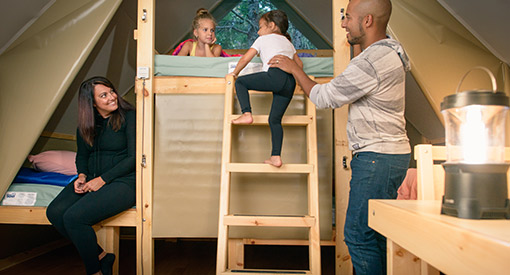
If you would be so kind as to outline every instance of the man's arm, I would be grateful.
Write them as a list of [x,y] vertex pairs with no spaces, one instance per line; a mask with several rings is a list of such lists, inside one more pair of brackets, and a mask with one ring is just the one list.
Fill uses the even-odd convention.
[[309,78],[300,66],[293,60],[283,55],[276,55],[267,63],[272,67],[279,68],[284,71],[292,74],[307,96],[309,96],[312,89],[317,83]]

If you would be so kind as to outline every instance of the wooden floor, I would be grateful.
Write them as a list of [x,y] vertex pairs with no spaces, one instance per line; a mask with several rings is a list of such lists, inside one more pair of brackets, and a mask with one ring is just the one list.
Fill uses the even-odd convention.
[[[216,241],[212,239],[198,240],[155,240],[155,274],[176,275],[214,275],[216,259]],[[85,274],[85,270],[77,252],[72,245],[67,245],[5,270],[0,271],[0,275],[28,275],[51,274]],[[304,269],[308,269],[308,247],[288,246],[245,246],[245,262],[246,268]],[[135,261],[136,255],[135,240],[121,240],[120,247],[120,275],[136,275]],[[334,246],[322,247],[322,275],[334,274],[334,265],[335,255]]]

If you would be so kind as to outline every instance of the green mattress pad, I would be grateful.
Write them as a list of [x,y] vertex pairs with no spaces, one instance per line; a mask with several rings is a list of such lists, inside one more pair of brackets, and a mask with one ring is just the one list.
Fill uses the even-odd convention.
[[[236,63],[241,57],[201,57],[183,56],[161,55],[156,55],[154,63],[155,69],[154,75],[159,76],[186,76],[209,77],[223,77],[228,73],[229,63]],[[333,57],[302,57],[303,65],[305,73],[317,77],[333,77]],[[259,57],[253,58],[251,63],[262,63]]]
[[60,192],[64,187],[60,186],[43,184],[19,183],[12,183],[6,193],[0,202],[0,205],[33,206],[41,206],[46,207]]

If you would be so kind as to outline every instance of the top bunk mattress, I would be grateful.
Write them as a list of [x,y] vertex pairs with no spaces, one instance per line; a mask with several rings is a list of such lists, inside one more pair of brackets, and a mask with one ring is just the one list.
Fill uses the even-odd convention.
[[[241,57],[201,57],[183,56],[161,55],[155,55],[154,66],[154,76],[185,76],[208,77],[224,77],[229,71],[229,67],[238,62]],[[333,57],[301,57],[305,73],[317,77],[333,77]],[[261,63],[260,57],[254,57],[250,63]]]

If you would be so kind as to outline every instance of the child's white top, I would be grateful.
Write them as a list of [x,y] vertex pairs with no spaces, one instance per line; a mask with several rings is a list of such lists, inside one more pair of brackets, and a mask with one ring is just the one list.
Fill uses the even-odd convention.
[[268,63],[271,58],[276,55],[283,55],[287,56],[292,59],[296,51],[293,45],[285,36],[277,34],[269,34],[267,35],[259,36],[255,41],[251,47],[255,49],[260,56],[262,62],[263,68],[262,66],[263,71],[268,71],[269,67]]

